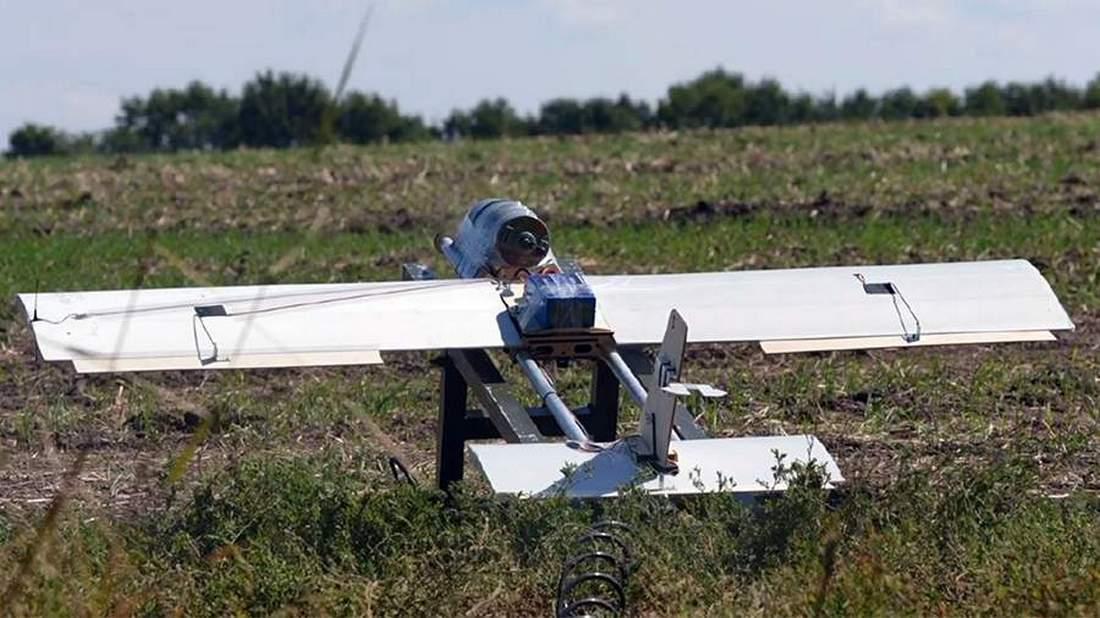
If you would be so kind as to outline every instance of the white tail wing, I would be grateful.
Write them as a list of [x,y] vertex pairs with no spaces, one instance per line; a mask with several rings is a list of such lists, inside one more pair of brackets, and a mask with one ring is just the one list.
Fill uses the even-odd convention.
[[815,464],[824,475],[827,488],[844,481],[834,459],[816,438],[806,435],[685,440],[675,442],[679,458],[679,474],[660,474],[646,463],[640,463],[623,443],[610,444],[600,452],[575,449],[561,443],[496,444],[479,443],[468,446],[496,494],[536,497],[564,496],[574,498],[612,497],[633,487],[641,488],[648,493],[670,495],[728,492],[745,497],[754,497],[786,490],[790,475],[781,471],[779,460],[785,466]]

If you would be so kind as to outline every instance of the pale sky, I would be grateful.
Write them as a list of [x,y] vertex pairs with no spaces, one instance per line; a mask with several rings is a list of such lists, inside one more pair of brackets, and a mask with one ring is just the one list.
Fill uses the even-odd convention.
[[[541,102],[556,96],[584,97],[625,93],[655,102],[669,86],[720,65],[753,78],[773,76],[790,89],[843,94],[862,86],[876,92],[906,84],[920,90],[936,85],[960,89],[986,79],[1033,81],[1052,74],[1081,86],[1100,71],[1100,0],[772,0],[753,2],[726,0],[379,0],[349,87],[396,99],[403,111],[419,113],[429,122],[441,120],[455,107],[469,107],[481,98],[504,96],[523,112],[535,112]],[[26,120],[78,131],[110,127],[122,96],[147,93],[155,86],[182,86],[193,78],[235,91],[260,68],[309,72],[333,87],[367,1],[363,0],[0,0],[0,149],[6,146],[6,134]]]

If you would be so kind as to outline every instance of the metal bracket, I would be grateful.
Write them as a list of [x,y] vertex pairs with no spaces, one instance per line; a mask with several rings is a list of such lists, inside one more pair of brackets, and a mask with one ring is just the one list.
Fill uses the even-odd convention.
[[[897,286],[892,282],[868,283],[860,272],[853,275],[859,280],[865,293],[869,295],[886,295],[890,296],[902,330],[902,338],[908,343],[914,343],[920,340],[922,327],[918,317]],[[914,332],[909,330],[902,312],[902,304],[915,324]]]
[[[204,320],[209,317],[224,317],[228,315],[226,307],[221,304],[217,305],[195,306],[192,322],[193,335],[198,359],[201,365],[205,366],[224,359],[219,359],[219,348]],[[211,347],[213,352],[208,356],[204,356],[199,338],[199,331],[200,327]]]
[[484,350],[448,350],[447,354],[460,373],[484,412],[491,420],[502,438],[510,442],[541,442],[544,438],[537,428],[526,410],[513,395],[510,387]]
[[[545,437],[562,435],[562,430],[551,413],[543,406],[525,407],[519,403],[490,356],[482,350],[448,350],[435,361],[441,369],[439,422],[437,428],[437,479],[439,487],[444,490],[452,483],[463,478],[466,440],[502,439],[515,443],[543,442]],[[616,439],[619,398],[618,383],[609,369],[598,361],[593,371],[592,402],[571,411],[596,441],[610,442]],[[468,409],[468,396],[471,391],[481,409]]]

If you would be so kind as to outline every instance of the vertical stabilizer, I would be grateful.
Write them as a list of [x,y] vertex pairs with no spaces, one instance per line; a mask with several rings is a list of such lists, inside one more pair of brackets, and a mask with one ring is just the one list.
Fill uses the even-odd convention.
[[676,395],[664,389],[671,383],[678,382],[687,338],[687,324],[676,310],[670,313],[662,344],[656,356],[650,388],[640,421],[639,433],[641,440],[636,453],[643,459],[651,460],[657,468],[675,468],[675,462],[669,461],[669,447],[677,403]]

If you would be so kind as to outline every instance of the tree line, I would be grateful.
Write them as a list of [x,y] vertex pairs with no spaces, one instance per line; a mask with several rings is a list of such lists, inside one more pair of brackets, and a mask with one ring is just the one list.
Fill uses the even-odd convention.
[[1035,83],[989,81],[957,93],[941,87],[919,93],[905,86],[876,96],[861,89],[842,97],[786,91],[776,79],[748,80],[741,74],[718,68],[687,82],[673,85],[655,107],[622,93],[618,98],[554,99],[543,104],[535,115],[520,115],[505,98],[485,99],[468,110],[455,110],[438,125],[429,125],[420,116],[402,113],[395,101],[373,94],[352,91],[337,101],[320,80],[301,74],[261,72],[243,86],[238,96],[195,80],[182,89],[155,89],[147,97],[135,96],[123,99],[113,127],[98,133],[73,134],[30,122],[9,134],[9,157],[86,153],[133,153],[190,150],[222,150],[244,147],[282,148],[338,142],[360,144],[438,139],[482,139],[538,135],[567,135],[665,129],[782,125],[851,120],[893,120],[958,116],[1027,116],[1053,111],[1100,109],[1100,73],[1082,88],[1051,77]]

